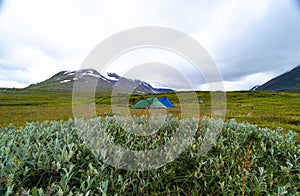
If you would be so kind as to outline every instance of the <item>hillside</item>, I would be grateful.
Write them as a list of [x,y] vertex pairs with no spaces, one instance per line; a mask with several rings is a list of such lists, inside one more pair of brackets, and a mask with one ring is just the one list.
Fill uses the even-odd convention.
[[114,73],[110,73],[105,77],[95,70],[91,69],[82,69],[84,70],[72,71],[62,71],[56,74],[50,78],[42,82],[35,84],[33,84],[25,89],[41,90],[62,91],[67,91],[72,92],[74,83],[76,81],[80,89],[78,90],[94,90],[90,88],[94,85],[89,85],[92,84],[97,83],[96,91],[101,92],[110,93],[114,88],[114,91],[121,94],[124,93],[130,93],[132,92],[136,94],[155,94],[163,92],[169,92],[171,89],[162,90],[164,89],[157,89],[153,87],[149,84],[145,82],[135,79],[130,79],[123,77],[121,77]]
[[274,78],[262,85],[256,88],[255,89],[255,90],[262,91],[268,91],[287,92],[296,92],[300,93],[300,65],[290,71],[283,74],[279,76]]

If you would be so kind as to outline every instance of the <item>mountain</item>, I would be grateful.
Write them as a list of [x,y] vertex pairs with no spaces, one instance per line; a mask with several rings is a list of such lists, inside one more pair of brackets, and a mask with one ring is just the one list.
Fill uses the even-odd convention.
[[299,65],[293,69],[292,70],[281,75],[272,79],[264,84],[256,88],[255,89],[255,90],[260,91],[269,91],[288,92],[299,92],[300,94],[300,65]]
[[149,84],[140,80],[134,79],[128,79],[124,77],[119,76],[114,73],[108,73],[106,78],[95,70],[91,69],[84,69],[76,71],[62,71],[56,74],[50,78],[42,82],[28,86],[26,89],[56,90],[67,91],[72,91],[74,82],[77,81],[79,85],[77,90],[81,90],[83,91],[88,90],[92,90],[89,84],[93,83],[97,83],[96,92],[112,92],[113,89],[117,94],[127,93],[147,94],[149,93],[154,94],[164,92],[168,92],[172,89],[166,89],[165,91],[161,89],[157,89],[153,87]]

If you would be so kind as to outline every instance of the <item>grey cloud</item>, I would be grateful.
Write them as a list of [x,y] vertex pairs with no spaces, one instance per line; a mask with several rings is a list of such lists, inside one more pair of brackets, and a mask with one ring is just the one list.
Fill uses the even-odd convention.
[[28,73],[29,72],[22,68],[20,69],[11,67],[7,69],[8,68],[2,68],[4,67],[0,66],[0,80],[10,81],[14,81],[20,83],[28,84],[29,83],[25,76],[26,72],[28,75]]
[[271,10],[265,17],[252,26],[249,26],[247,33],[241,35],[233,38],[220,48],[218,52],[221,55],[217,61],[221,68],[224,79],[230,81],[238,80],[248,75],[260,72],[272,72],[276,73],[285,70],[287,70],[299,64],[300,64],[300,35],[299,37],[300,29],[300,9],[290,10],[290,7],[278,7],[274,6],[274,10]]
[[[256,21],[248,20],[243,21],[241,10],[245,8],[247,12],[252,9],[256,10],[256,6],[265,5],[257,1],[251,1],[252,8],[235,6],[242,4],[231,1],[192,1],[188,3],[179,0],[171,1],[154,1],[149,4],[141,1],[136,5],[128,6],[128,8],[119,8],[117,14],[110,12],[117,6],[108,2],[95,5],[92,3],[63,3],[63,9],[47,21],[52,24],[42,22],[54,13],[50,10],[42,10],[42,17],[30,17],[29,3],[25,3],[26,9],[17,2],[10,4],[6,1],[0,0],[0,18],[3,10],[7,11],[8,21],[0,25],[0,78],[18,81],[23,77],[16,76],[16,72],[28,73],[33,78],[38,76],[39,72],[38,66],[49,58],[51,62],[43,63],[56,68],[50,69],[44,66],[41,70],[52,74],[57,68],[57,72],[64,68],[64,62],[69,59],[83,58],[95,44],[112,34],[125,29],[145,25],[155,25],[169,27],[187,33],[199,35],[198,39],[201,43],[202,35],[208,39],[207,44],[212,51],[211,55],[218,66],[225,81],[243,81],[247,76],[259,73],[271,73],[276,75],[288,70],[300,63],[300,1],[267,1],[267,8],[264,16],[258,17]],[[171,73],[166,70],[162,69],[156,73],[155,77],[164,81],[167,77],[169,84],[177,88],[184,88],[183,81],[176,78],[176,73]],[[191,69],[187,69],[182,72],[195,86],[205,83],[205,78]],[[33,52],[34,59],[19,57],[23,54],[16,45],[26,48],[34,48],[41,52],[41,56],[36,56]],[[11,10],[22,11],[22,20]],[[6,4],[12,6],[4,10]],[[41,3],[38,8],[45,9]],[[250,5],[250,1],[244,4]],[[128,15],[128,11],[134,15]],[[133,17],[137,14],[141,17]],[[67,69],[72,69],[70,65]],[[152,74],[148,73],[149,78]],[[61,7],[56,5],[52,7]],[[35,12],[32,14],[40,14]]]
[[193,84],[190,80],[190,78],[188,78],[179,71],[171,67],[171,66],[160,63],[152,62],[148,62],[150,63],[141,64],[134,67],[134,69],[128,70],[129,71],[124,74],[124,77],[131,78],[135,78],[152,83],[160,84],[164,84],[165,87],[179,89],[189,89],[193,88]]

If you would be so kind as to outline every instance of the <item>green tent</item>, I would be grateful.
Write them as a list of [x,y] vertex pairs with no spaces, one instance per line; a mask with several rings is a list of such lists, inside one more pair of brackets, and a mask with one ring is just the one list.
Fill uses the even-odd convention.
[[151,97],[153,98],[144,99],[139,101],[133,106],[132,107],[132,108],[137,109],[151,109],[149,108],[154,109],[152,108],[157,109],[166,109],[167,107],[159,101],[156,97]]

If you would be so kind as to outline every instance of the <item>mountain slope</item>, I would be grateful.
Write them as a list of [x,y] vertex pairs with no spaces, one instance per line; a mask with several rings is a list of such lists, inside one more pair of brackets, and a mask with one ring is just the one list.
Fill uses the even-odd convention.
[[300,92],[300,65],[290,71],[283,74],[279,76],[274,78],[262,85],[256,88],[255,90],[265,91],[269,91],[288,92]]
[[79,83],[79,90],[85,91],[86,90],[94,90],[92,89],[87,89],[92,87],[89,85],[92,83],[97,83],[96,92],[112,92],[113,89],[117,93],[129,93],[133,92],[139,94],[144,94],[151,93],[153,94],[161,92],[161,89],[155,89],[149,84],[145,82],[139,80],[133,79],[128,79],[124,77],[121,77],[114,73],[108,73],[108,77],[105,77],[95,70],[91,69],[82,69],[84,70],[72,71],[62,71],[56,74],[50,78],[40,83],[30,85],[27,89],[53,90],[69,91],[73,91],[73,85],[75,81]]

